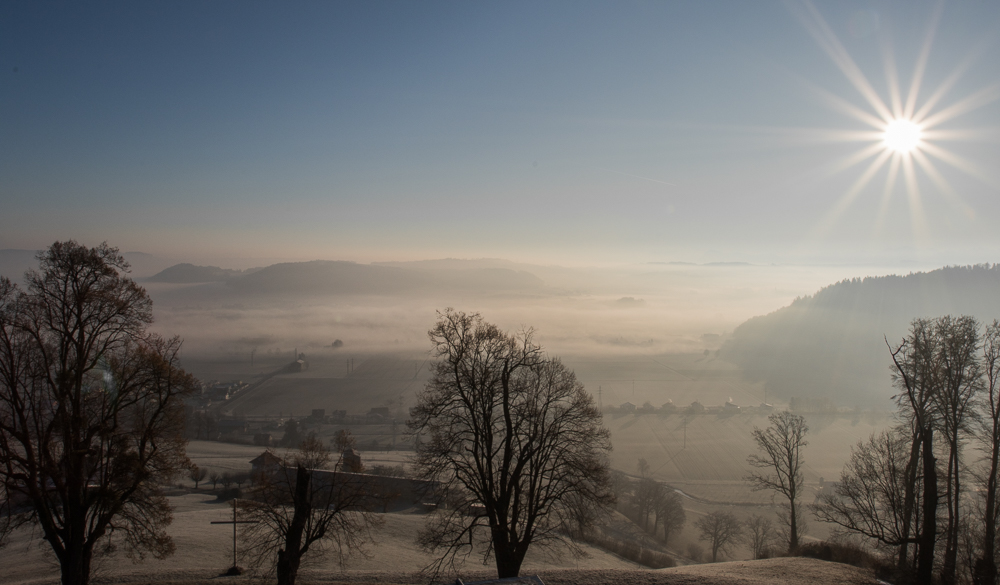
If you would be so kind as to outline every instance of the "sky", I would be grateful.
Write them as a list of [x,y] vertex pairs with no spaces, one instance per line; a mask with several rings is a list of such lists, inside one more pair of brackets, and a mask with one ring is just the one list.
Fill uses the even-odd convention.
[[[69,238],[198,263],[237,263],[237,258],[383,260],[492,257],[573,265],[683,261],[716,262],[936,265],[997,262],[1000,242],[1000,89],[1000,2],[721,2],[182,2],[0,2],[0,17],[0,248],[36,249]],[[901,114],[930,121],[915,154],[896,155],[884,149],[882,125]]]

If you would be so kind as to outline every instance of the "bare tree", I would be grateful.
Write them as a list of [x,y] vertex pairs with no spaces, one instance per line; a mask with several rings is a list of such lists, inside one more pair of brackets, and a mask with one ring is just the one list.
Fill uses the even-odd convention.
[[209,472],[208,476],[208,480],[212,483],[213,487],[212,489],[215,490],[217,488],[217,484],[222,480],[222,474],[217,470],[214,469]]
[[730,512],[714,511],[707,514],[694,523],[700,533],[700,540],[708,541],[711,547],[712,553],[711,562],[716,562],[720,553],[725,554],[741,540],[743,527],[742,523]]
[[945,549],[941,572],[942,582],[950,585],[956,579],[961,519],[961,480],[963,472],[961,449],[971,416],[972,401],[981,389],[982,368],[978,358],[979,346],[979,324],[973,317],[965,316],[956,317],[944,316],[934,320],[934,331],[939,340],[939,350],[936,358],[939,375],[939,387],[933,396],[942,433],[947,441],[948,455],[945,479],[945,501],[948,513],[945,534]]
[[994,320],[992,324],[988,325],[984,334],[982,363],[985,382],[980,433],[987,456],[986,465],[987,469],[982,483],[985,489],[985,498],[983,514],[983,537],[981,546],[982,556],[974,561],[974,581],[980,585],[995,585],[997,581],[997,568],[995,558],[998,508],[997,503],[998,477],[1000,473],[1000,321]]
[[483,561],[494,555],[499,578],[516,577],[529,546],[560,537],[557,530],[569,515],[566,506],[575,495],[603,506],[611,505],[614,497],[609,488],[606,454],[611,449],[609,432],[601,425],[601,414],[574,375],[557,360],[545,358],[540,347],[533,343],[531,330],[510,336],[476,314],[470,315],[448,309],[429,333],[437,358],[432,377],[411,413],[410,430],[429,437],[417,450],[417,464],[422,476],[447,486],[455,508],[439,515],[420,537],[425,548],[441,553],[430,568],[437,570],[456,561],[458,556],[471,554],[477,535],[486,528],[492,545],[486,548]]
[[661,484],[653,479],[644,477],[640,479],[635,488],[632,497],[633,508],[636,514],[636,520],[644,530],[649,531],[649,517],[656,509],[658,504],[663,496],[663,488]]
[[145,331],[151,320],[151,302],[145,291],[124,275],[129,267],[117,250],[104,244],[90,249],[71,241],[55,243],[39,255],[39,271],[28,271],[24,291],[4,280],[0,288],[0,479],[12,498],[24,499],[59,563],[63,585],[87,585],[96,546],[123,546],[130,555],[168,556],[174,545],[164,530],[172,516],[160,487],[188,464],[185,453],[183,398],[195,390],[195,380],[178,368],[179,339],[163,340]]
[[[886,341],[894,365],[893,382],[900,391],[895,397],[901,415],[908,423],[910,434],[910,453],[906,468],[903,520],[903,542],[900,546],[899,567],[907,566],[909,535],[913,532],[916,546],[916,581],[929,584],[932,580],[937,532],[937,511],[939,504],[937,465],[934,448],[934,440],[938,414],[934,406],[934,396],[939,384],[937,360],[939,342],[932,321],[925,319],[915,319],[906,338],[895,349]],[[918,478],[921,478],[920,509],[916,510]],[[911,524],[911,519],[920,517],[920,524]]]
[[656,504],[655,511],[656,516],[654,526],[654,532],[655,534],[657,525],[661,526],[663,531],[663,540],[664,544],[668,543],[670,534],[683,528],[686,522],[686,514],[682,505],[681,498],[675,490],[671,489],[664,489]]
[[[835,493],[821,495],[817,504],[811,507],[818,519],[834,524],[852,533],[886,546],[897,547],[915,541],[907,529],[913,521],[905,515],[914,513],[905,504],[909,488],[907,484],[910,448],[908,432],[897,429],[883,432],[857,444],[852,450],[851,457],[841,474]],[[905,563],[898,567],[905,570]],[[898,562],[906,562],[902,556]]]
[[746,478],[753,486],[754,490],[772,490],[782,495],[788,500],[787,521],[789,537],[788,550],[793,551],[798,547],[800,526],[799,515],[799,508],[803,482],[801,449],[808,444],[805,438],[808,429],[804,417],[785,411],[770,415],[768,420],[770,424],[766,429],[754,428],[752,436],[762,454],[748,457],[748,464],[764,472],[753,472]]
[[753,514],[744,523],[744,541],[752,553],[754,559],[762,559],[767,557],[770,548],[776,537],[776,533],[771,519],[765,517],[757,514]]
[[240,508],[247,523],[242,535],[244,553],[255,568],[266,573],[275,572],[279,585],[294,585],[303,557],[311,551],[322,553],[328,545],[334,547],[342,562],[349,553],[361,551],[364,544],[371,541],[372,530],[381,525],[381,520],[370,511],[376,503],[371,478],[354,474],[325,470],[330,464],[330,452],[313,436],[302,442],[299,451],[269,474],[262,475],[246,500],[240,500]]
[[336,432],[332,441],[334,446],[334,450],[338,455],[349,449],[357,449],[356,440],[349,429],[341,429]]
[[200,468],[199,466],[192,464],[188,471],[188,478],[192,480],[195,484],[195,489],[198,489],[199,483],[205,479],[208,474],[208,469],[204,468]]

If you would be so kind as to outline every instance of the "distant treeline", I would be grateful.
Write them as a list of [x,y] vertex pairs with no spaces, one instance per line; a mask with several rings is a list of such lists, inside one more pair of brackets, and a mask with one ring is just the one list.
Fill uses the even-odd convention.
[[890,407],[888,399],[892,394],[889,354],[884,338],[896,345],[906,333],[913,318],[966,314],[987,322],[1000,315],[1000,264],[946,267],[929,272],[845,280],[822,289],[812,296],[797,299],[790,305],[768,315],[753,318],[739,326],[720,351],[720,356],[740,366],[748,380],[765,382],[769,399],[826,398],[841,406]]

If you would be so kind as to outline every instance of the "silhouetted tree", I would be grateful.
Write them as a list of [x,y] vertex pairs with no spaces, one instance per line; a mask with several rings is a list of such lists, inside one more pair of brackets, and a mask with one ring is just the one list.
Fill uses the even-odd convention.
[[297,448],[301,442],[303,438],[300,433],[298,422],[293,419],[289,419],[284,426],[284,433],[280,442],[280,446],[291,448]]
[[[911,324],[910,332],[898,346],[889,348],[894,367],[893,380],[900,392],[895,397],[901,415],[908,424],[910,435],[910,453],[906,471],[902,533],[908,537],[913,529],[911,521],[916,515],[918,477],[922,478],[919,518],[921,523],[915,530],[917,550],[916,581],[929,584],[933,578],[937,532],[937,514],[939,502],[937,463],[934,447],[934,436],[938,426],[938,413],[935,407],[935,395],[939,388],[939,371],[937,359],[940,351],[940,339],[936,333],[933,321],[925,319],[915,319]],[[906,558],[907,538],[901,546],[900,557]]]
[[754,428],[752,436],[761,454],[753,454],[747,459],[750,465],[764,471],[751,473],[747,478],[755,490],[773,490],[787,499],[788,550],[793,551],[798,547],[800,526],[799,509],[803,483],[801,448],[807,445],[805,438],[808,428],[803,417],[786,411],[768,416],[770,424],[766,429]]
[[675,491],[671,489],[664,489],[657,501],[654,510],[655,514],[654,531],[655,534],[657,525],[661,526],[663,531],[663,540],[664,544],[668,543],[670,534],[682,529],[686,522],[686,514],[683,508],[680,495]]
[[195,484],[195,489],[198,489],[200,482],[206,478],[208,471],[206,468],[201,468],[196,465],[192,464],[188,471],[188,476]]
[[[842,472],[834,494],[822,494],[812,509],[818,519],[835,524],[849,532],[891,547],[902,547],[915,541],[907,530],[914,520],[906,516],[915,510],[906,508],[906,494],[914,489],[907,484],[910,476],[907,466],[910,460],[909,433],[897,429],[883,432],[857,444],[852,450],[850,459]],[[906,555],[900,553],[897,563],[900,570],[906,570]]]
[[[558,530],[570,515],[566,507],[574,495],[604,507],[615,501],[609,489],[606,456],[611,447],[609,432],[601,425],[601,414],[574,375],[557,360],[545,358],[540,347],[533,343],[531,330],[513,336],[484,321],[478,314],[469,315],[448,309],[429,333],[438,362],[434,366],[432,377],[411,412],[410,429],[427,437],[417,452],[417,466],[423,477],[442,481],[456,505],[421,535],[421,542],[427,549],[442,552],[431,567],[439,569],[463,551],[469,552],[477,532],[487,528],[492,542],[483,560],[494,554],[500,578],[517,576],[526,552],[532,544],[559,537]],[[481,505],[482,512],[468,513],[473,504]]]
[[979,325],[975,318],[967,316],[957,317],[945,316],[934,320],[934,331],[939,340],[939,350],[936,357],[939,380],[939,386],[933,396],[941,431],[947,441],[948,451],[945,479],[945,502],[947,510],[945,549],[941,573],[942,582],[949,585],[955,582],[958,565],[959,533],[962,521],[961,504],[963,467],[961,450],[972,414],[972,401],[981,389],[982,370],[978,357],[979,347]]
[[25,274],[25,291],[2,278],[0,286],[0,478],[11,497],[24,500],[59,563],[63,585],[87,585],[95,546],[120,545],[139,557],[148,552],[159,558],[173,553],[173,543],[163,528],[171,521],[169,506],[160,488],[186,466],[183,399],[196,389],[196,381],[178,367],[179,339],[164,340],[146,331],[152,319],[151,302],[145,291],[126,276],[129,267],[117,249],[104,244],[90,249],[71,241],[55,243],[38,255],[39,269]]
[[752,514],[744,523],[744,540],[746,544],[751,551],[754,559],[762,559],[767,557],[771,544],[775,541],[776,535],[771,519],[765,517],[757,514]]
[[730,512],[714,511],[705,515],[694,523],[700,534],[699,539],[710,543],[712,554],[711,562],[717,562],[719,553],[725,554],[736,544],[741,540],[743,527],[742,523]]
[[324,470],[330,465],[330,454],[321,441],[312,436],[301,442],[299,451],[272,472],[258,478],[256,486],[240,504],[244,520],[257,521],[246,525],[242,536],[244,553],[254,567],[268,573],[274,571],[279,585],[294,585],[303,557],[311,551],[322,552],[328,543],[336,549],[342,560],[348,553],[362,551],[362,545],[371,541],[371,531],[383,522],[370,511],[378,503],[373,482],[367,477]]
[[997,568],[995,558],[998,508],[997,503],[998,477],[1000,473],[1000,321],[994,320],[985,330],[982,352],[982,363],[984,378],[984,389],[983,412],[980,421],[980,436],[983,441],[987,467],[982,483],[985,490],[985,497],[983,515],[983,534],[981,546],[982,555],[974,561],[974,581],[979,585],[995,585],[997,581]]

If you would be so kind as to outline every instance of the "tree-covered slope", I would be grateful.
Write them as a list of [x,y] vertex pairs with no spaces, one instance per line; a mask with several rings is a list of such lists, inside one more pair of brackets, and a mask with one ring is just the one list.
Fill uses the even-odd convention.
[[814,295],[797,299],[790,305],[767,315],[753,318],[739,326],[721,350],[721,356],[739,365],[749,380],[765,382],[770,394],[777,399],[797,398],[827,400],[841,406],[888,407],[892,389],[890,379],[890,358],[886,342],[898,344],[914,318],[967,314],[984,321],[1000,317],[1000,265],[979,265],[960,267],[947,267],[928,272],[850,279],[823,288]]

